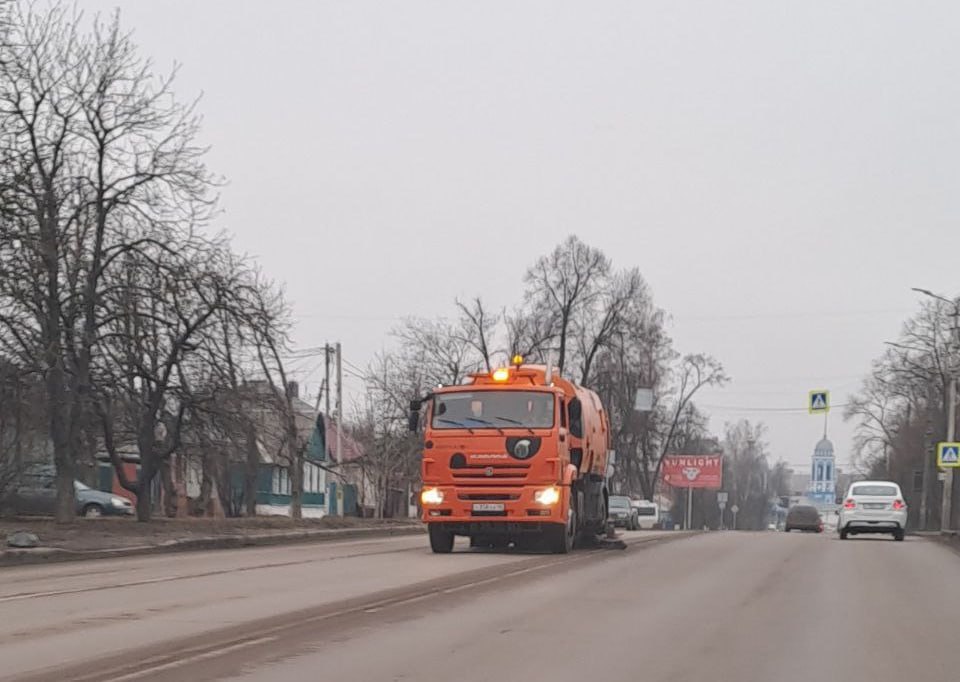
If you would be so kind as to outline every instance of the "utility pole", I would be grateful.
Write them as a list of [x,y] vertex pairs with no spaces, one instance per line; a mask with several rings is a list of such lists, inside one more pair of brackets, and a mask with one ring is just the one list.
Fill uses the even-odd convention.
[[[941,520],[941,532],[950,531],[952,526],[952,502],[954,475],[953,468],[946,468],[943,488]],[[953,442],[955,435],[956,409],[957,402],[956,379],[955,372],[951,369],[949,379],[947,421],[947,433],[946,438],[947,442]]]
[[[338,465],[342,462],[342,435],[343,421],[342,416],[343,412],[342,391],[342,351],[341,342],[335,344],[337,390],[336,397],[336,425],[335,458]],[[344,512],[343,503],[344,505],[343,492],[338,485],[336,505],[337,513],[340,517]]]
[[324,384],[325,390],[325,409],[324,413],[326,418],[329,418],[330,414],[330,392],[331,378],[330,374],[331,366],[331,358],[330,358],[332,347],[328,344],[324,344],[325,370],[325,380]]
[[336,418],[337,422],[336,443],[336,462],[339,464],[342,460],[342,454],[341,450],[342,442],[341,434],[343,418],[342,364],[342,347],[340,342],[335,343],[336,367]]

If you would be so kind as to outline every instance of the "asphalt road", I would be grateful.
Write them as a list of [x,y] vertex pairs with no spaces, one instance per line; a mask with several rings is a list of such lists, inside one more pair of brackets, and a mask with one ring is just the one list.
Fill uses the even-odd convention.
[[834,535],[727,532],[684,537],[674,533],[628,533],[629,549],[576,552],[567,557],[462,551],[449,556],[430,555],[423,536],[143,558],[0,571],[0,675],[3,679],[110,680],[314,680],[517,681],[601,679],[605,682],[730,680],[788,682],[814,679],[946,682],[960,678],[960,648],[955,645],[960,593],[953,584],[960,571],[960,556],[933,542],[912,537],[902,543],[867,537],[840,542]]

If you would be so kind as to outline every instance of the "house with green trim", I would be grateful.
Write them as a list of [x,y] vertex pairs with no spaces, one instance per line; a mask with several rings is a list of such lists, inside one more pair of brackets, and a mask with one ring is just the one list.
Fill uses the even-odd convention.
[[[255,501],[257,515],[289,515],[292,487],[291,469],[294,457],[285,417],[287,396],[293,406],[297,436],[294,448],[300,448],[303,465],[302,515],[306,518],[318,518],[328,515],[358,515],[357,487],[347,474],[346,463],[361,460],[361,448],[345,431],[340,434],[340,460],[336,454],[337,425],[300,397],[298,384],[292,382],[287,386],[288,396],[279,395],[268,381],[246,383],[242,388],[254,439],[245,446],[234,441],[209,439],[202,443],[193,438],[186,438],[181,448],[170,456],[171,481],[178,494],[176,514],[182,516],[199,513],[216,516],[242,514],[246,506],[244,500],[247,460],[243,447],[256,447],[257,461]],[[226,470],[229,480],[226,493],[203,496],[204,458],[211,454],[228,462]],[[135,496],[121,488],[108,453],[101,447],[95,455],[99,465],[96,486],[134,500]],[[124,441],[115,448],[128,478],[134,479],[138,476],[140,458],[136,443]],[[164,494],[159,475],[153,483],[153,498],[157,511],[163,509]],[[200,499],[207,500],[202,511],[196,508]],[[207,475],[217,476],[215,466]],[[214,492],[221,488],[213,481]]]
[[[271,388],[266,382],[253,382],[248,389],[263,396],[251,415],[258,433],[257,444],[260,456],[257,480],[256,507],[257,515],[290,515],[292,457],[282,412],[274,407],[276,401]],[[328,483],[327,420],[299,396],[299,386],[291,381],[287,388],[294,410],[299,442],[294,447],[303,447],[303,481],[302,512],[304,518],[319,518],[328,514]],[[231,485],[235,494],[243,495],[245,465],[239,463],[231,467]]]

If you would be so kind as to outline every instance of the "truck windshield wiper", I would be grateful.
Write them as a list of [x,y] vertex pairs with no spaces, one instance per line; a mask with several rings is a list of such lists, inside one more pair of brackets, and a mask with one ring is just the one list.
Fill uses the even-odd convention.
[[529,426],[525,426],[522,422],[511,418],[501,416],[497,416],[493,418],[499,420],[519,426],[526,429],[529,433],[533,435],[535,433]]
[[471,417],[467,417],[468,420],[476,422],[494,428],[502,434],[504,433],[502,429],[491,422],[483,419]]
[[437,421],[444,423],[453,425],[462,428],[466,428],[471,434],[474,430],[462,422],[445,418],[438,417]]

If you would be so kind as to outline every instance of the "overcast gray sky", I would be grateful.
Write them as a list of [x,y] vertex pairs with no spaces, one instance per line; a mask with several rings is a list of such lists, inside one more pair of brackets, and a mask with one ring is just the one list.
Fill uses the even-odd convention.
[[[840,404],[917,303],[911,285],[960,294],[957,272],[960,202],[960,2],[564,2],[349,1],[287,0],[79,0],[91,12],[119,6],[124,23],[159,66],[183,63],[176,89],[184,99],[201,93],[211,167],[228,177],[219,224],[274,277],[285,281],[298,318],[296,341],[302,348],[340,339],[348,362],[359,368],[389,342],[388,331],[400,316],[452,314],[454,296],[480,294],[496,307],[518,301],[524,267],[571,232],[607,252],[619,266],[638,265],[672,319],[671,332],[680,351],[712,353],[735,379],[726,389],[701,395],[716,430],[741,416],[766,421],[774,456],[805,465],[823,427],[818,417],[766,410],[804,406],[808,389],[827,387]],[[829,427],[841,461],[848,458],[852,431],[836,410]],[[321,367],[304,361],[300,376],[316,391]]]

